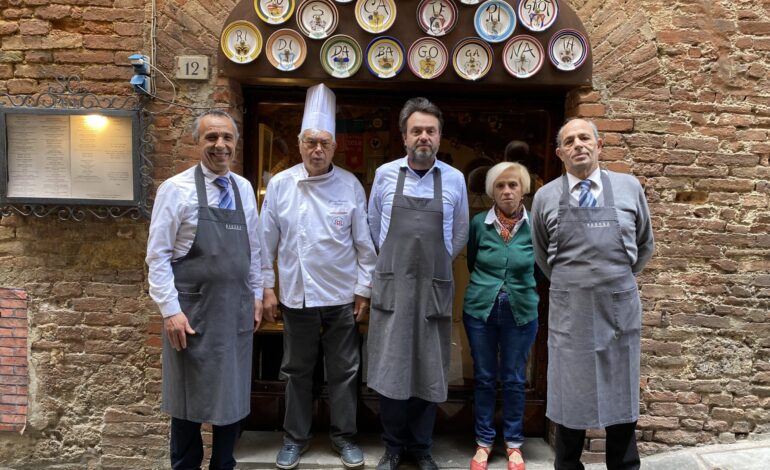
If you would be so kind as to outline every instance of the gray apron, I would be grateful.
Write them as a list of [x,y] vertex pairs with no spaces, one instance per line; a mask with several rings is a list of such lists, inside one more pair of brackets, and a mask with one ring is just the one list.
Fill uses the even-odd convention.
[[191,421],[219,425],[231,424],[244,418],[250,412],[250,384],[255,298],[248,281],[250,262],[250,246],[241,198],[235,180],[231,178],[236,210],[228,210],[208,206],[202,170],[198,165],[195,174],[198,203],[198,221],[195,239],[188,254],[171,263],[181,308],[196,334],[187,336],[187,348],[178,352],[172,348],[166,335],[163,335],[162,394],[162,410],[173,417]]
[[610,425],[637,421],[639,414],[640,347],[641,306],[635,277],[632,272],[630,260],[623,243],[614,203],[613,190],[608,176],[602,171],[603,205],[599,207],[583,208],[571,205],[567,177],[563,175],[563,189],[559,206],[556,252],[551,278],[549,319],[547,416],[553,421],[573,429],[603,428]]
[[434,194],[432,199],[404,196],[403,189],[407,169],[402,167],[399,174],[387,236],[380,250],[374,274],[368,340],[368,386],[388,398],[402,400],[416,397],[432,402],[444,402],[447,396],[453,292],[452,261],[444,242],[443,223],[442,183],[439,168],[433,170]]

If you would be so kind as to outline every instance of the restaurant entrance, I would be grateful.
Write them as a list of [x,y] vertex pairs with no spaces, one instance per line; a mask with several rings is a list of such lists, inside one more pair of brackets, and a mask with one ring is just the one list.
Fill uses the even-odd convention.
[[[522,162],[532,173],[533,188],[527,203],[537,187],[561,174],[561,165],[554,152],[555,133],[563,119],[564,95],[560,93],[496,94],[480,92],[462,93],[455,91],[346,89],[334,88],[337,99],[337,150],[333,163],[354,173],[369,194],[375,170],[379,165],[404,155],[402,140],[398,127],[398,114],[404,102],[414,96],[425,96],[439,106],[444,114],[445,123],[438,158],[461,170],[466,178],[471,216],[490,207],[492,202],[484,193],[485,168],[505,159]],[[261,198],[268,180],[273,175],[300,162],[297,140],[304,106],[305,88],[271,87],[244,87],[245,106],[244,123],[244,173],[251,181]],[[436,429],[468,433],[473,433],[472,393],[473,376],[468,344],[462,324],[462,297],[469,277],[464,251],[454,262],[455,291],[449,398],[439,409]],[[265,324],[255,337],[252,391],[252,411],[246,427],[253,430],[281,429],[284,410],[284,384],[279,376],[282,353],[282,324]],[[547,348],[547,286],[541,284],[540,327],[527,370],[525,432],[526,436],[544,436],[546,432],[545,408]],[[377,395],[366,387],[366,366],[364,341],[359,407],[359,430],[364,431],[380,431]],[[322,361],[316,367],[314,431],[321,432],[327,428],[329,410]],[[366,324],[360,330],[366,335]]]

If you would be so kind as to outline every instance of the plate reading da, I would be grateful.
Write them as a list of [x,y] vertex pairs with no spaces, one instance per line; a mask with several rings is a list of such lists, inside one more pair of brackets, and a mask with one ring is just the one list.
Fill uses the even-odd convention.
[[176,70],[176,79],[197,80],[209,80],[209,57],[204,55],[193,55],[191,56],[177,56],[176,61],[177,65]]

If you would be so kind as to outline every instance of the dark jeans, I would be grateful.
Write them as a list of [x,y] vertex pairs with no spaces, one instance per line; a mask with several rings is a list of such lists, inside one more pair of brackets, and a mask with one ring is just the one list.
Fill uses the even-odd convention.
[[[607,470],[636,470],[640,469],[640,463],[635,432],[636,422],[613,425],[606,427],[606,447],[605,456]],[[585,435],[585,430],[578,430],[565,427],[557,424],[555,439],[555,450],[556,454],[554,466],[555,470],[583,470],[584,467],[580,460],[584,445]]]
[[[170,452],[171,468],[175,470],[200,470],[203,458],[203,445],[200,430],[202,424],[172,417],[171,422]],[[212,452],[209,464],[209,470],[230,470],[235,468],[236,462],[233,456],[233,451],[240,432],[240,421],[226,426],[213,426],[213,433]]]
[[284,329],[283,341],[284,355],[281,372],[287,379],[286,392],[286,409],[284,423],[285,441],[302,444],[311,438],[313,403],[313,376],[318,357],[320,343],[324,353],[330,404],[330,435],[333,440],[338,441],[353,438],[357,431],[356,423],[358,374],[360,365],[360,338],[353,311],[353,304],[339,306],[292,309],[282,306]]
[[463,318],[474,364],[474,398],[475,432],[477,444],[489,447],[494,443],[496,432],[494,422],[498,375],[502,386],[503,408],[503,436],[507,447],[520,447],[524,440],[523,431],[523,423],[525,399],[526,367],[530,350],[534,342],[538,329],[537,319],[520,326],[516,324],[510,309],[508,295],[504,292],[500,292],[486,321],[464,314]]
[[380,416],[383,429],[383,439],[387,453],[401,455],[405,453],[417,458],[431,453],[433,431],[437,409],[437,404],[414,397],[404,400],[396,400],[380,395]]

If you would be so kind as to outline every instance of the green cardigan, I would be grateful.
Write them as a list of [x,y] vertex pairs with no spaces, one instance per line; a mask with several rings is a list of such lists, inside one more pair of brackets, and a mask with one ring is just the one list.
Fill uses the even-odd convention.
[[465,291],[463,312],[471,316],[486,321],[494,304],[498,293],[503,285],[509,296],[512,314],[517,325],[523,325],[537,318],[538,297],[534,272],[535,264],[530,226],[528,222],[523,223],[509,242],[505,243],[497,232],[494,224],[485,224],[487,210],[475,215],[470,225],[467,252],[468,268],[471,274],[469,283]]

